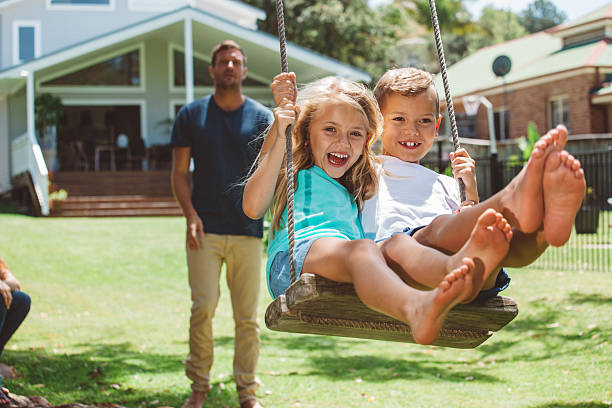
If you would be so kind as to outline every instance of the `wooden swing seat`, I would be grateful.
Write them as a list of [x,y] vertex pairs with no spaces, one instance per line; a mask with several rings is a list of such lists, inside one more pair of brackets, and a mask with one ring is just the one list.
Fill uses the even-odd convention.
[[[313,274],[302,274],[287,290],[285,295],[278,296],[267,308],[265,318],[266,325],[269,329],[277,331],[360,338],[414,343],[409,326],[402,322],[368,308],[358,298],[352,284],[334,282]],[[473,348],[483,343],[496,331],[502,328],[518,314],[517,304],[513,299],[503,296],[497,296],[488,300],[457,306],[450,311],[438,338],[433,344],[438,346],[458,348]]]

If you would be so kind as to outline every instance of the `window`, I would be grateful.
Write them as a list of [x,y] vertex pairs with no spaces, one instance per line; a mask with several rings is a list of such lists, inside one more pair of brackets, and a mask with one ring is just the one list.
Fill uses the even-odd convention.
[[[213,87],[214,85],[213,79],[210,76],[208,69],[210,63],[201,58],[194,56],[194,86],[199,87]],[[185,87],[185,66],[184,61],[185,57],[184,52],[174,49],[172,50],[173,60],[174,76],[173,83],[175,87]],[[247,76],[247,78],[242,82],[242,86],[264,87],[268,88],[269,84],[261,82]]]
[[42,86],[141,86],[140,59],[140,53],[138,49],[133,51],[120,55],[111,58],[68,74],[50,80],[43,83]]
[[110,5],[110,0],[50,0],[50,4],[53,5]]
[[460,137],[475,138],[477,137],[476,132],[476,121],[475,116],[462,113],[456,113],[456,123],[458,135]]
[[566,126],[569,132],[570,129],[569,116],[569,98],[566,96],[561,96],[549,99],[549,128],[554,128],[558,124],[562,124]]
[[116,0],[47,0],[47,9],[54,10],[61,10],[80,11],[84,10],[89,11],[93,10],[102,11],[110,11],[114,10],[114,5]]
[[15,21],[13,27],[14,40],[13,45],[14,49],[13,56],[13,60],[14,64],[19,64],[34,59],[40,55],[40,49],[41,45],[40,40],[40,22],[36,21]]
[[[208,69],[209,63],[200,58],[194,57],[194,68],[193,72],[194,78],[194,86],[211,87],[214,85],[211,77],[210,77]],[[185,57],[184,53],[175,49],[173,51],[174,73],[174,86],[179,87],[185,87],[185,66],[184,61]]]
[[496,140],[502,140],[510,138],[509,119],[509,111],[505,108],[500,109],[494,112],[494,126],[495,130]]

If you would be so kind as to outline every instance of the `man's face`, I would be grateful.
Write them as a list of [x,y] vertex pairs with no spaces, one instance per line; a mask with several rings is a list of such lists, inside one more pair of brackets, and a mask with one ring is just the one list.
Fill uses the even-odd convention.
[[242,81],[246,78],[247,70],[246,65],[245,67],[242,54],[239,50],[233,49],[220,51],[216,56],[215,66],[209,66],[209,73],[215,83],[215,87],[223,89],[232,89],[239,88]]
[[441,117],[436,111],[436,100],[435,90],[430,88],[426,91],[414,96],[405,96],[393,93],[385,97],[381,110],[384,120],[382,138],[383,154],[395,157],[407,162],[418,163],[432,147],[434,140],[438,135],[438,129]]

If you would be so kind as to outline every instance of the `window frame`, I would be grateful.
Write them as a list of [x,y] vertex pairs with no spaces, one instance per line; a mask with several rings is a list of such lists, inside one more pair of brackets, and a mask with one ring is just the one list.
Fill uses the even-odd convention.
[[[175,72],[174,67],[174,50],[185,53],[184,47],[173,43],[168,43],[168,81],[168,91],[171,93],[185,93],[185,86],[176,86],[174,83],[174,76]],[[242,86],[243,93],[253,95],[259,98],[263,90],[264,91],[269,91],[269,87],[263,85],[271,82],[270,79],[249,71],[247,76],[262,83],[262,87],[254,86]],[[194,91],[205,94],[209,94],[214,92],[214,85],[210,86],[196,86],[194,83]],[[203,59],[209,66],[211,62],[210,55],[205,55],[194,50],[193,54],[193,58]],[[270,99],[266,94],[263,99]]]
[[[42,92],[57,92],[88,93],[94,92],[103,93],[112,93],[116,92],[127,93],[137,93],[146,92],[146,67],[145,63],[146,57],[144,43],[140,43],[125,47],[102,55],[91,60],[86,60],[69,68],[58,71],[46,76],[42,77],[36,81],[37,88]],[[94,65],[112,58],[131,52],[136,50],[139,52],[139,61],[140,83],[138,86],[128,85],[115,85],[111,86],[97,85],[43,85],[43,83]]]
[[548,98],[547,105],[547,118],[548,128],[552,129],[557,126],[558,122],[556,124],[553,115],[553,103],[561,101],[561,113],[563,116],[563,111],[567,108],[567,123],[564,123],[561,121],[567,128],[569,133],[571,128],[571,124],[570,117],[571,113],[570,108],[571,106],[570,101],[569,94],[560,94]]
[[[511,127],[509,110],[508,106],[501,106],[494,108],[493,113],[494,129],[495,127],[495,116],[497,113],[500,117],[499,126],[499,133],[497,128],[496,130],[496,140],[500,141],[507,140],[511,139]],[[504,130],[503,139],[501,131],[503,125]],[[505,131],[507,126],[507,132]]]
[[114,11],[116,6],[115,4],[116,0],[108,0],[109,4],[108,5],[98,4],[53,4],[53,0],[46,0],[46,9],[53,11]]
[[30,27],[34,28],[34,59],[38,58],[42,52],[42,45],[41,24],[40,20],[14,20],[13,23],[13,39],[12,43],[13,51],[13,64],[18,65],[27,61],[25,60],[21,60],[19,57],[20,46],[19,35],[19,29],[23,27]]

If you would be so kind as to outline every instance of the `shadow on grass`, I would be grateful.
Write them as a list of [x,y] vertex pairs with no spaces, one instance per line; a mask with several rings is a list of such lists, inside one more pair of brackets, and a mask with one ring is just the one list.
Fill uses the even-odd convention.
[[307,376],[314,375],[324,376],[337,381],[352,381],[358,377],[365,381],[374,383],[398,380],[409,380],[434,379],[438,381],[465,382],[466,378],[475,379],[479,382],[492,383],[503,381],[494,376],[486,374],[479,374],[474,378],[473,370],[468,367],[464,370],[461,362],[461,369],[455,369],[447,367],[448,364],[437,361],[410,361],[372,356],[359,356],[337,357],[326,356],[328,357],[313,357],[309,358],[313,370],[303,375]]
[[[183,355],[163,355],[148,351],[143,352],[131,343],[114,344],[94,345],[87,344],[75,346],[85,351],[74,354],[52,354],[42,349],[36,349],[24,351],[17,350],[7,353],[5,362],[16,367],[20,375],[17,379],[5,381],[12,392],[22,395],[42,395],[54,405],[76,402],[91,404],[113,403],[130,407],[167,406],[180,407],[190,392],[188,380],[184,376]],[[217,381],[214,385],[203,407],[238,406],[234,385],[226,384],[222,389]],[[181,386],[160,385],[161,389],[151,392],[153,381],[168,384],[168,380],[159,380],[156,376],[181,376]]]
[[531,408],[573,408],[577,407],[584,408],[608,408],[612,405],[599,402],[587,401],[580,401],[578,402],[553,402],[541,405],[534,406]]
[[[544,298],[529,302],[525,307],[529,307],[529,314],[524,313],[501,330],[510,333],[515,337],[511,340],[496,341],[480,346],[477,350],[485,357],[501,356],[501,359],[496,358],[496,362],[528,359],[533,361],[557,358],[561,355],[571,355],[583,353],[585,348],[593,340],[600,338],[607,338],[612,335],[610,327],[598,327],[594,325],[580,331],[571,332],[569,328],[562,324],[573,319],[568,316],[572,309],[612,304],[612,298],[599,294],[590,294],[578,292],[572,292],[565,298],[557,302],[548,301]],[[535,356],[531,347],[525,347],[526,342],[539,343],[545,347],[538,347],[539,353]],[[589,318],[588,312],[584,312],[584,320]]]

